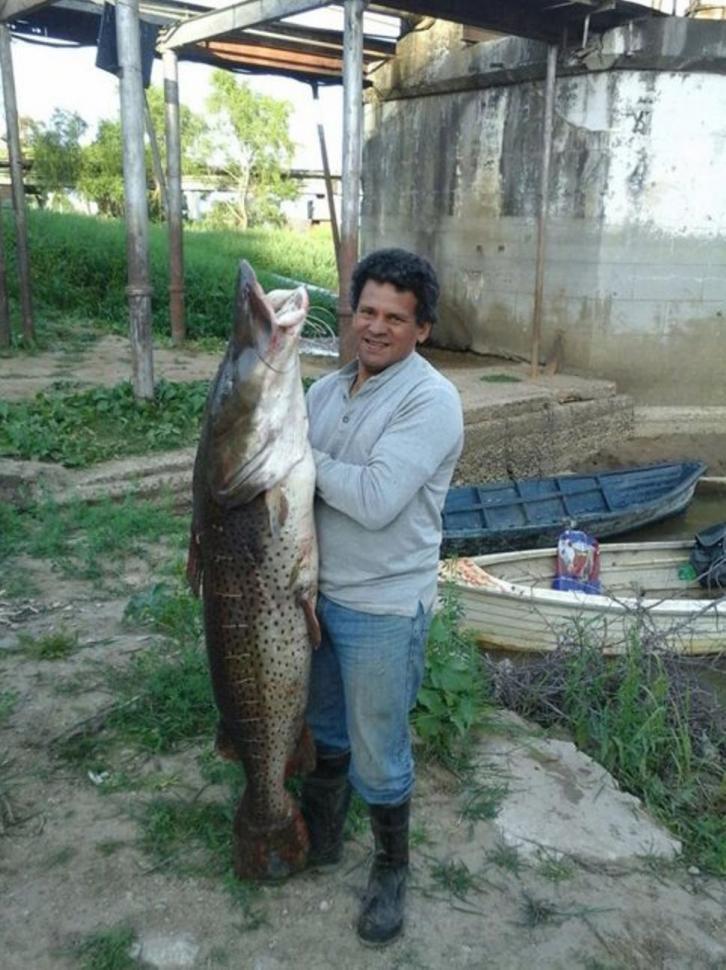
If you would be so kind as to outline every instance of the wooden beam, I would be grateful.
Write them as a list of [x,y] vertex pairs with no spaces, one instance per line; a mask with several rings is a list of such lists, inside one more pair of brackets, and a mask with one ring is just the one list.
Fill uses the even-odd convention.
[[151,293],[149,262],[149,228],[144,143],[144,92],[141,73],[141,58],[139,32],[139,0],[119,0],[116,5],[116,31],[120,73],[120,93],[123,154],[124,189],[128,274],[129,333],[132,355],[132,379],[135,397],[139,399],[152,399],[154,395],[152,331],[151,326]]
[[35,12],[47,6],[51,6],[54,0],[0,0],[0,21],[6,22],[21,16],[27,15]]
[[343,175],[340,238],[338,323],[340,364],[344,364],[355,357],[356,348],[352,330],[353,309],[350,302],[351,275],[358,259],[359,245],[359,217],[362,158],[363,105],[362,100],[363,78],[363,13],[365,0],[345,0],[345,15],[343,71],[343,145],[342,168]]
[[168,31],[160,44],[161,49],[177,49],[200,41],[222,36],[231,32],[249,28],[285,17],[329,5],[321,0],[241,0],[243,1],[220,9],[193,17]]
[[11,173],[13,206],[15,218],[17,262],[21,303],[22,327],[24,340],[31,345],[35,339],[35,332],[32,303],[30,261],[28,240],[26,199],[23,178],[23,163],[19,129],[19,121],[11,50],[10,31],[3,23],[0,27],[0,71],[2,82],[5,111],[8,152]]

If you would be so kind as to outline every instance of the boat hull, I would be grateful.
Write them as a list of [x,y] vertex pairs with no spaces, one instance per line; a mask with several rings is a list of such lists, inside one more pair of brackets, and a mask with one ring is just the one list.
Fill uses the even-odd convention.
[[455,579],[441,579],[440,592],[448,581],[454,583],[463,612],[462,622],[483,645],[513,651],[548,651],[588,641],[613,654],[624,652],[636,632],[644,640],[676,654],[726,654],[726,598],[707,598],[687,569],[690,543],[683,542],[605,544],[601,548],[601,578],[605,595],[594,595],[548,588],[555,571],[556,549],[534,550],[477,557],[471,561],[487,576],[483,586]]
[[613,537],[674,516],[684,511],[692,499],[698,479],[706,469],[702,462],[682,462],[638,467],[588,476],[572,475],[454,488],[449,491],[444,509],[441,557],[473,556],[510,550],[544,548],[555,544],[560,533],[567,528],[581,529],[600,539]]

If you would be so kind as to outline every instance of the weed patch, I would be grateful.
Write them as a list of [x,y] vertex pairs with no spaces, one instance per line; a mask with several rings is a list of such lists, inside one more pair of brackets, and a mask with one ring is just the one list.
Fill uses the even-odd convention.
[[79,636],[77,631],[69,631],[64,628],[60,629],[35,637],[23,632],[18,635],[19,646],[28,659],[39,660],[57,660],[64,659],[79,650]]
[[178,448],[194,443],[198,438],[200,422],[208,391],[208,381],[174,382],[161,380],[156,384],[153,400],[136,401],[131,383],[126,381],[111,388],[96,388],[80,391],[62,382],[28,402],[0,402],[0,455],[16,458],[56,462],[70,468],[79,468],[116,458]]
[[71,952],[78,961],[79,970],[141,970],[141,965],[131,954],[131,949],[137,937],[131,927],[121,926],[89,935],[72,947]]
[[462,609],[455,590],[452,584],[444,591],[441,610],[434,616],[430,629],[427,647],[424,678],[412,717],[413,726],[424,745],[425,752],[452,767],[463,767],[467,760],[467,740],[473,728],[482,722],[486,711],[487,684],[479,658],[479,652],[473,640],[461,631],[460,624]]
[[188,534],[188,519],[175,513],[171,498],[153,501],[128,497],[120,503],[107,500],[94,504],[80,502],[59,506],[51,502],[42,503],[23,511],[0,505],[0,510],[12,532],[12,541],[4,541],[0,530],[0,562],[24,554],[39,559],[48,559],[64,574],[83,579],[98,579],[110,572],[118,571],[125,557],[143,554],[149,547],[165,541],[180,548]]
[[172,649],[159,648],[137,654],[125,670],[111,675],[118,703],[109,716],[108,726],[119,741],[129,743],[146,752],[163,753],[212,734],[217,720],[205,653],[199,646],[190,644]]
[[593,643],[581,632],[577,643],[539,660],[507,669],[500,667],[492,674],[500,701],[547,726],[564,726],[579,746],[602,764],[624,789],[640,797],[653,814],[670,827],[683,843],[685,860],[711,873],[726,874],[726,817],[723,812],[723,783],[726,746],[723,715],[688,673],[681,660],[646,644],[647,631],[634,628],[626,651],[616,657],[605,657],[601,645]]
[[515,375],[502,373],[496,373],[494,374],[490,374],[484,375],[479,379],[484,382],[495,383],[510,383],[521,382],[522,378]]
[[181,644],[198,643],[202,634],[201,603],[186,588],[174,590],[164,583],[158,583],[148,589],[133,595],[130,599],[124,612],[124,621],[150,627],[154,631],[169,637]]
[[0,728],[9,720],[17,705],[19,698],[17,691],[11,690],[2,690],[0,693]]

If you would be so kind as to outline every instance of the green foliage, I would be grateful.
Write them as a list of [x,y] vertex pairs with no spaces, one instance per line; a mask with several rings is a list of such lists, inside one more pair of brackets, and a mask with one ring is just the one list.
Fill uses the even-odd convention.
[[709,871],[726,875],[726,818],[722,810],[723,738],[708,738],[706,729],[696,751],[688,722],[688,696],[675,689],[661,656],[645,649],[635,634],[623,655],[606,659],[598,646],[585,642],[565,659],[566,686],[563,703],[564,722],[580,746],[606,767],[624,788],[642,798],[652,812],[671,827],[684,844],[686,858]]
[[129,954],[136,937],[134,931],[126,926],[120,926],[115,928],[101,931],[87,936],[72,948],[73,955],[77,958],[79,970],[141,970],[141,964]]
[[19,698],[19,694],[13,690],[0,690],[0,726],[2,726],[9,720],[17,705]]
[[[257,229],[245,232],[189,230],[185,238],[185,305],[188,336],[193,340],[214,337],[227,341],[231,326],[238,260],[248,259],[265,290],[295,286],[300,281],[310,285],[311,317],[322,314],[333,323],[337,302],[325,288],[335,288],[337,280],[331,234],[325,226],[301,233],[280,229]],[[128,330],[126,237],[124,222],[37,210],[28,211],[33,289],[40,341],[47,340],[46,331],[50,328],[55,336],[54,350],[68,340],[57,319],[68,317],[125,334]],[[164,336],[170,332],[168,243],[165,227],[150,226],[150,274],[152,289],[152,318],[155,334]],[[5,217],[7,275],[10,297],[19,299],[15,261],[14,226],[9,213]]]
[[28,145],[33,163],[32,173],[33,181],[41,193],[41,199],[45,203],[50,192],[60,192],[76,186],[81,169],[82,151],[80,140],[87,128],[87,123],[77,113],[55,108],[48,123],[29,121]]
[[50,560],[57,568],[74,577],[97,578],[109,570],[119,570],[125,556],[142,554],[149,546],[164,541],[180,544],[188,537],[188,520],[176,514],[170,499],[154,501],[128,498],[120,502],[107,500],[92,504],[77,502],[59,506],[51,502],[42,503],[22,512],[0,504],[0,521],[10,522],[11,541],[0,542],[0,563],[22,554]]
[[453,583],[445,589],[442,600],[442,608],[433,618],[428,638],[424,678],[412,717],[414,727],[429,753],[447,763],[452,763],[461,757],[466,739],[470,732],[483,719],[487,689],[475,642],[459,629],[462,611]]
[[188,644],[177,648],[167,649],[158,646],[152,651],[137,654],[125,670],[111,675],[118,704],[108,719],[108,725],[117,738],[147,752],[166,753],[188,742],[211,736],[217,721],[205,652],[198,645]]
[[127,604],[123,618],[128,622],[146,625],[156,632],[164,634],[181,644],[198,643],[202,635],[201,603],[188,589],[172,590],[166,583],[156,583],[155,585],[132,596]]
[[120,121],[105,119],[100,121],[96,135],[92,143],[83,149],[77,187],[81,195],[87,199],[96,203],[98,210],[103,216],[122,217],[124,210],[123,155],[123,139]]
[[37,637],[33,637],[26,633],[19,633],[18,638],[19,647],[29,658],[37,660],[52,660],[65,659],[79,649],[79,639],[77,631],[70,631],[62,628]]
[[112,387],[78,391],[63,385],[37,395],[32,401],[12,403],[0,401],[0,455],[27,459],[56,461],[68,467],[81,467],[98,462],[128,455],[173,449],[195,442],[198,437],[200,420],[208,391],[208,381],[170,382],[162,380],[157,383],[153,400],[140,402],[135,399],[130,381]]
[[236,198],[235,205],[230,207],[230,225],[244,230],[251,226],[269,223],[281,225],[280,204],[283,199],[296,198],[297,189],[292,180],[284,178],[284,170],[289,168],[295,147],[289,135],[289,123],[292,107],[290,103],[255,92],[248,84],[226,71],[216,70],[211,76],[211,92],[207,100],[210,124],[206,153],[215,169],[224,173],[233,187]]
[[522,378],[515,375],[503,373],[494,373],[492,374],[487,374],[480,377],[480,380],[484,382],[495,383],[510,383],[521,382]]

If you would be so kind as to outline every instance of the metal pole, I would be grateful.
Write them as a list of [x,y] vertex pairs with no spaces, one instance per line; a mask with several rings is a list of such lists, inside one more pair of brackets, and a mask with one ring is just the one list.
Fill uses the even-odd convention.
[[317,129],[326,190],[336,263],[339,281],[339,290],[341,279],[340,252],[340,239],[329,160],[327,150],[324,128],[320,111],[320,104],[318,90],[318,84],[314,82],[312,86],[312,92],[316,107],[317,117]]
[[548,49],[542,148],[542,160],[540,186],[540,200],[537,237],[536,270],[532,332],[531,361],[531,376],[538,377],[543,305],[546,224],[549,204],[549,179],[552,143],[555,85],[557,61],[557,45],[550,45]]
[[123,144],[124,193],[127,240],[129,323],[134,391],[136,398],[151,399],[154,393],[151,321],[151,287],[149,281],[149,241],[148,208],[144,148],[144,96],[141,71],[138,6],[140,0],[116,0],[116,28],[120,75],[120,91]]
[[343,107],[342,198],[339,286],[339,312],[340,362],[345,363],[356,355],[351,331],[352,311],[349,298],[350,278],[358,257],[362,130],[363,42],[363,20],[364,0],[345,0],[344,17],[343,83],[344,87]]
[[6,273],[4,245],[4,228],[1,209],[0,207],[0,348],[9,348],[11,344],[11,336]]
[[186,338],[184,292],[183,228],[183,204],[181,182],[181,145],[179,107],[178,60],[175,50],[164,50],[163,55],[167,169],[168,208],[167,213],[170,281],[169,291],[170,316],[172,340],[175,345],[181,345]]
[[17,106],[9,31],[3,23],[0,27],[0,71],[2,79],[7,131],[8,150],[12,184],[12,195],[16,226],[16,241],[23,337],[27,342],[33,342],[35,338],[30,277],[30,266],[27,227],[27,216]]
[[163,171],[160,151],[153,120],[149,107],[148,100],[144,91],[145,124],[150,146],[154,178],[159,193],[162,215],[165,219],[168,211],[168,201],[166,184]]

